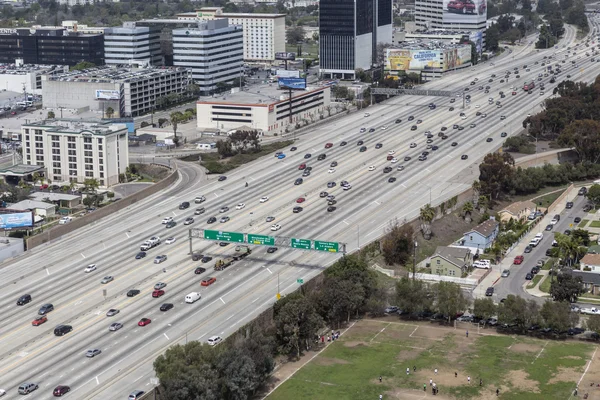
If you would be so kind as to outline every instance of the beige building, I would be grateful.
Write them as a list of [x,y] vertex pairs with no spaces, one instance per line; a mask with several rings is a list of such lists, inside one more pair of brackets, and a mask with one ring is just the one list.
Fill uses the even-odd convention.
[[266,87],[256,93],[246,92],[238,92],[228,97],[219,97],[209,101],[197,101],[197,127],[206,130],[217,130],[221,132],[228,132],[245,126],[268,135],[283,134],[297,126],[303,126],[327,116],[330,105],[330,87],[311,87],[301,91],[292,91],[291,102],[287,90],[279,90],[274,87]]
[[275,60],[275,53],[280,52],[285,52],[286,33],[285,28],[285,14],[266,14],[244,13],[224,13],[222,8],[218,7],[206,7],[194,12],[178,14],[177,18],[181,20],[209,20],[227,18],[230,25],[240,25],[243,29],[244,61],[249,62],[273,63]]
[[24,200],[17,203],[11,205],[10,209],[21,210],[26,210],[33,211],[35,216],[37,216],[46,218],[55,216],[56,210],[56,205],[42,201],[28,200]]
[[536,206],[533,202],[529,201],[519,201],[521,202],[516,202],[509,205],[505,208],[499,211],[498,214],[502,222],[508,222],[511,218],[514,220],[522,220],[527,219],[528,215],[536,210]]
[[430,259],[431,274],[457,277],[461,277],[472,265],[472,255],[468,248],[463,248],[442,246],[438,246],[434,254]]

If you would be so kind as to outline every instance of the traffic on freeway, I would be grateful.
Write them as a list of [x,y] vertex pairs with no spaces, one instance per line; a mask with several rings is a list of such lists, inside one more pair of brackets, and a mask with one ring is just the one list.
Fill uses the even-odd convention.
[[[167,190],[31,252],[1,269],[1,277],[9,283],[0,302],[4,322],[0,328],[0,385],[8,398],[18,397],[19,386],[34,391],[35,399],[50,399],[58,387],[68,387],[67,396],[80,399],[126,398],[133,390],[147,391],[153,386],[152,360],[169,346],[195,339],[216,345],[214,337],[224,338],[276,301],[277,293],[286,294],[298,288],[298,279],[308,280],[337,258],[336,254],[254,246],[242,258],[235,245],[194,239],[192,249],[203,257],[192,260],[187,239],[189,228],[210,229],[342,242],[350,252],[381,235],[392,219],[411,219],[425,203],[439,204],[468,188],[477,177],[477,161],[500,146],[503,138],[516,133],[529,112],[533,113],[561,79],[595,80],[593,49],[581,45],[574,51],[575,34],[570,28],[557,49],[537,51],[531,46],[521,47],[488,63],[457,72],[424,87],[455,92],[452,98],[401,96],[317,128],[277,155],[263,158],[219,178],[201,180],[202,171],[194,165],[178,161],[179,181]],[[524,92],[523,83],[534,81],[536,88]],[[470,97],[462,109],[462,94]]]

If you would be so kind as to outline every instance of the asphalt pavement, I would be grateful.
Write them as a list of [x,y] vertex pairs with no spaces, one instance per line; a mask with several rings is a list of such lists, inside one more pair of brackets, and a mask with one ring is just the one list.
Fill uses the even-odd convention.
[[[528,94],[517,88],[518,95],[510,97],[510,86],[535,78],[543,67],[533,64],[545,55],[563,54],[566,49],[539,51],[527,46],[513,50],[519,60],[532,68],[519,79],[499,84],[503,72],[515,65],[510,57],[499,57],[493,62],[453,74],[450,78],[426,84],[426,88],[460,91],[476,76],[483,83],[494,77],[489,95],[471,86],[472,103],[463,111],[459,97],[453,105],[448,98],[402,96],[369,108],[370,118],[358,112],[319,127],[296,142],[297,151],[287,151],[283,160],[268,156],[230,172],[223,183],[204,175],[202,168],[178,161],[181,178],[170,188],[58,240],[34,249],[14,262],[0,266],[0,278],[9,283],[0,302],[4,320],[0,328],[0,387],[8,391],[7,398],[17,398],[16,389],[21,382],[32,381],[41,385],[35,399],[50,399],[52,388],[60,384],[72,386],[71,397],[81,399],[125,398],[133,389],[148,390],[153,384],[152,361],[169,346],[191,340],[204,340],[215,334],[227,336],[274,303],[277,293],[285,294],[299,288],[298,279],[310,280],[341,255],[283,249],[268,255],[265,248],[256,246],[251,256],[222,271],[212,271],[213,262],[204,265],[209,271],[197,277],[193,271],[199,264],[189,258],[188,227],[200,228],[344,242],[349,252],[381,235],[392,219],[412,219],[425,203],[439,204],[468,188],[477,177],[477,161],[501,145],[500,132],[519,126],[532,107],[551,94],[550,84],[546,95]],[[177,238],[174,244],[161,244],[141,260],[133,259],[141,243],[152,235]],[[194,213],[195,205],[184,211],[177,209],[181,201],[192,201],[198,195],[206,195],[205,212],[189,227],[181,222]],[[594,81],[596,74],[587,57],[581,58],[582,71],[563,64],[562,80],[569,72],[578,80]],[[215,258],[234,253],[234,244],[223,248],[211,242],[195,240],[192,247]],[[55,304],[45,324],[35,327],[30,324],[42,303]],[[427,147],[425,131],[431,130],[438,148],[424,162],[416,159]],[[300,186],[293,183],[301,174],[297,166],[304,162],[315,168]],[[318,195],[324,190],[336,196],[336,210],[328,213],[325,200]],[[154,284],[160,281],[167,283],[166,294],[158,299],[150,297]],[[52,334],[57,324],[72,324],[74,331],[60,338]],[[501,109],[488,104],[487,97],[499,99],[498,90],[508,93]],[[193,291],[201,292],[202,299],[193,304],[184,304],[184,296]],[[18,307],[14,303],[24,292],[33,295],[33,303]],[[167,230],[160,220],[172,215],[179,225]],[[230,216],[228,223],[207,224],[208,217]],[[218,278],[215,284],[201,288],[199,281],[208,275]],[[282,229],[271,231],[265,217],[273,216]],[[576,34],[569,27],[561,44],[571,44]],[[103,353],[91,359],[83,355],[90,348],[100,348]],[[113,321],[125,324],[121,331],[109,332],[108,327]],[[162,313],[158,307],[166,301],[175,304],[174,309]],[[304,197],[302,213],[292,213],[299,197]],[[393,165],[385,158],[392,150],[401,161]],[[160,253],[169,256],[166,262],[155,265],[152,261]],[[446,141],[436,135],[442,126],[448,126]],[[344,192],[339,181],[349,180],[353,189]],[[82,271],[89,263],[97,263],[97,270],[89,273]],[[121,310],[117,316],[106,317],[106,311],[112,307]],[[152,324],[142,327],[136,324],[143,317],[152,319]],[[142,290],[137,297],[125,297],[131,288]],[[115,277],[108,285],[99,283],[106,274]],[[356,141],[364,140],[367,151],[360,152]],[[372,133],[359,133],[359,127],[376,128]],[[328,173],[331,161],[339,163],[334,172]],[[485,119],[474,115],[477,110],[488,113]],[[453,130],[452,124],[462,124],[465,130]],[[422,122],[414,132],[411,127],[420,118]],[[231,208],[226,214],[217,210],[223,206]],[[467,121],[459,118],[461,110],[468,115]],[[326,160],[317,161],[318,154],[327,154]],[[438,105],[434,111],[427,106],[433,101]],[[388,165],[394,168],[389,174],[382,171]],[[238,203],[246,203],[242,210],[235,210]],[[336,182],[336,186],[328,190],[327,182]],[[266,203],[258,202],[262,196],[270,197]],[[324,149],[329,141],[334,147]],[[392,175],[397,182],[387,182]]]

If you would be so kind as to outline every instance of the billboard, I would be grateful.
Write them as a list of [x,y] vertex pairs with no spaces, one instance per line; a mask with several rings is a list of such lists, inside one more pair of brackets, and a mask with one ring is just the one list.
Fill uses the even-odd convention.
[[485,22],[487,19],[487,7],[486,0],[443,0],[443,23],[466,23],[473,24],[471,23]]
[[280,78],[282,77],[278,78],[278,84],[279,88],[285,89],[300,90],[305,90],[306,88],[306,80],[303,78]]
[[276,52],[275,55],[275,59],[278,60],[295,60],[295,58],[296,54],[291,52]]
[[117,90],[96,90],[95,93],[95,98],[98,100],[119,100],[120,98],[120,92]]
[[443,71],[446,71],[458,68],[462,65],[471,62],[471,47],[468,45],[464,45],[457,48],[453,48],[444,50],[444,62]]
[[12,229],[28,227],[32,227],[34,222],[33,217],[33,212],[29,211],[25,211],[23,212],[19,212],[4,214],[6,213],[0,213],[0,229]]
[[277,70],[276,73],[277,76],[283,78],[300,78],[300,71],[298,70]]
[[476,50],[480,57],[483,51],[483,31],[475,31],[469,36],[469,40],[475,43]]
[[424,70],[438,70],[442,68],[441,62],[442,52],[441,50],[402,49],[386,49],[385,65],[385,69],[391,71]]

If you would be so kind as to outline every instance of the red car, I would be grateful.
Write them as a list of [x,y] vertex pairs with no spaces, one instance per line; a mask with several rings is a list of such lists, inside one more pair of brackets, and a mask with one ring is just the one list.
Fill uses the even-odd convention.
[[303,203],[305,200],[305,198],[301,197],[297,199],[296,202],[297,203]]
[[40,316],[36,317],[32,322],[33,327],[34,326],[38,326],[46,322],[47,322],[47,318],[44,314],[44,316]]
[[60,397],[70,391],[70,386],[60,385],[54,389],[53,394],[56,397]]
[[143,318],[138,322],[138,326],[145,326],[150,324],[151,323],[151,319],[147,318]]
[[514,264],[517,265],[521,265],[524,260],[524,256],[520,255],[518,256],[516,256],[514,260]]
[[214,277],[207,277],[201,281],[201,286],[208,286],[216,282],[216,278]]
[[304,170],[306,168],[306,164],[304,163],[303,163],[297,168],[300,170]]
[[152,297],[155,298],[157,298],[162,296],[166,293],[165,292],[164,290],[154,290],[152,293]]
[[448,3],[447,8],[449,12],[465,14],[469,13],[472,14],[478,13],[480,15],[484,13],[486,9],[486,4],[483,0],[478,7],[473,0],[453,0]]
[[325,146],[325,148],[330,148],[334,145],[331,143],[326,143]]
[[514,91],[512,93],[513,97],[515,95],[517,95],[517,93],[518,92]]
[[43,184],[39,187],[42,189],[46,189],[50,186],[47,184]]
[[390,161],[395,157],[393,155],[388,155],[386,159],[388,160],[386,161]]

